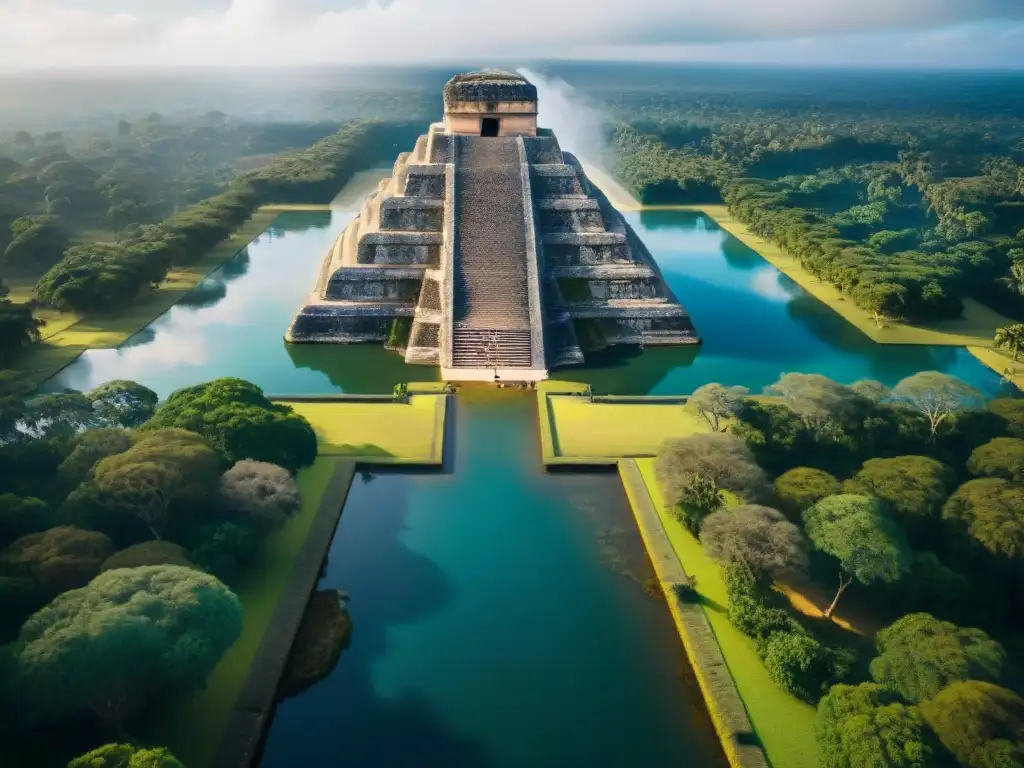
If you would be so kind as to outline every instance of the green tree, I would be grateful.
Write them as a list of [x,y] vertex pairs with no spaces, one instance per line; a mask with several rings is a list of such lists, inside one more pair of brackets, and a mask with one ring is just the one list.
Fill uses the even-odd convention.
[[0,264],[8,274],[37,276],[45,272],[61,259],[64,252],[70,244],[67,234],[58,223],[57,216],[27,216],[16,220],[11,226],[13,239],[0,257]]
[[938,518],[941,508],[954,482],[953,472],[940,462],[925,456],[900,456],[902,457],[871,459],[863,463],[862,469],[852,478],[843,484],[843,493],[872,496],[885,502],[896,518],[911,530],[924,530],[928,522]]
[[805,532],[815,548],[836,558],[839,563],[839,585],[835,596],[824,616],[831,617],[842,594],[855,579],[865,585],[875,582],[893,582],[898,580],[907,569],[909,553],[902,533],[897,525],[883,513],[877,501],[868,497],[856,495],[838,495],[824,499],[805,511],[803,516]]
[[1024,488],[1001,478],[986,478],[969,481],[958,488],[943,507],[942,515],[945,520],[993,554],[1009,558],[1019,558],[1024,555]]
[[233,522],[208,523],[198,528],[194,537],[196,544],[189,551],[189,557],[198,566],[228,583],[233,582],[242,571],[253,563],[258,553],[259,545],[258,538],[248,526]]
[[99,417],[110,425],[131,428],[140,426],[151,418],[156,409],[158,398],[155,392],[136,382],[123,380],[114,380],[106,383],[86,393],[85,397],[91,402],[94,410]]
[[730,509],[717,511],[705,519],[700,529],[700,542],[710,556],[724,565],[743,566],[757,577],[777,578],[804,571],[807,565],[806,543],[800,530],[779,511],[761,505],[744,505]]
[[28,619],[14,643],[5,648],[6,694],[18,702],[16,716],[27,724],[51,722],[90,709],[119,729],[123,720],[156,695],[188,694],[202,688],[214,666],[242,632],[242,611],[238,598],[214,577],[180,566],[151,566],[108,571],[96,577],[86,587],[66,592]]
[[158,540],[144,542],[130,546],[115,553],[109,557],[102,563],[101,572],[107,571],[119,568],[131,568],[158,565],[173,565],[187,567],[196,567],[188,558],[185,549],[180,545],[171,542]]
[[7,297],[10,289],[0,281],[0,367],[6,367],[21,350],[39,341],[41,337],[40,329],[44,323],[35,317],[29,307],[11,302]]
[[65,494],[71,492],[90,476],[96,464],[104,458],[121,453],[129,449],[135,442],[135,435],[127,430],[120,428],[97,428],[87,430],[78,436],[71,451],[58,467],[57,473],[61,488]]
[[794,519],[799,519],[802,512],[822,499],[839,493],[840,483],[834,476],[822,470],[806,467],[797,467],[782,474],[774,481],[773,489],[781,509]]
[[1010,437],[998,437],[974,450],[967,462],[967,468],[974,476],[1003,478],[1019,484],[1024,482],[1024,440]]
[[942,762],[934,747],[934,736],[917,708],[904,705],[895,693],[879,685],[864,683],[854,686],[841,684],[833,686],[818,703],[815,727],[822,764],[826,768],[938,768]]
[[46,502],[34,497],[22,497],[11,494],[1,494],[0,499],[0,548],[18,538],[28,534],[41,532],[53,527],[57,524],[58,517],[50,506]]
[[94,481],[103,502],[111,507],[123,510],[141,519],[157,539],[163,538],[167,531],[174,508],[187,513],[206,502],[218,485],[220,461],[218,455],[201,435],[181,429],[162,429],[146,433],[129,450],[102,459],[94,468]]
[[727,387],[717,383],[709,383],[696,389],[687,400],[686,408],[704,419],[714,432],[724,431],[723,422],[734,417],[740,410],[749,391],[746,387],[735,386]]
[[1024,764],[1024,701],[1016,693],[991,683],[974,680],[954,683],[920,705],[921,712],[940,740],[963,768],[1020,768]]
[[875,681],[897,692],[908,701],[919,702],[933,697],[950,683],[970,679],[1000,682],[1007,659],[1004,648],[980,629],[963,628],[949,622],[941,621],[926,613],[913,613],[905,616],[878,632],[875,638],[878,655],[870,663],[870,673]]
[[844,678],[848,672],[847,654],[834,651],[806,633],[777,632],[771,635],[759,646],[766,671],[771,679],[786,691],[809,703],[816,703],[831,685]]
[[931,436],[933,441],[940,426],[948,420],[965,411],[983,407],[985,399],[983,395],[971,386],[952,376],[934,371],[926,371],[904,378],[892,390],[892,399],[923,415],[928,421]]
[[293,471],[314,461],[317,450],[315,433],[308,422],[289,407],[269,402],[258,387],[242,380],[225,378],[174,392],[146,425],[145,429],[177,428],[189,430],[206,436],[230,463],[250,459],[279,465]]
[[165,748],[146,748],[128,744],[108,744],[89,752],[69,762],[67,768],[185,768],[184,764],[179,761]]
[[997,398],[990,401],[987,406],[988,410],[1004,420],[1009,435],[1018,438],[1024,439],[1024,398]]
[[70,526],[60,526],[48,530],[23,536],[15,540],[0,551],[0,573],[7,576],[32,579],[44,594],[53,595],[83,586],[98,574],[102,563],[114,550],[109,538],[101,533],[81,530]]
[[995,332],[994,342],[997,348],[1005,349],[1011,353],[1013,363],[1017,362],[1022,352],[1024,352],[1024,324],[1018,323],[1000,328]]

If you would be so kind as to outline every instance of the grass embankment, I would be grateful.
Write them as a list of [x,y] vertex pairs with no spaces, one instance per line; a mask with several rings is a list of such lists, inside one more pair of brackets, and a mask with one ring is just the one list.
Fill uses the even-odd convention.
[[444,432],[447,399],[445,395],[413,394],[406,403],[346,401],[328,402],[278,401],[289,405],[312,424],[317,434],[319,445],[319,455],[342,457],[368,464],[405,464],[438,465],[442,462]]
[[745,244],[819,300],[826,304],[876,343],[992,347],[995,330],[1014,321],[972,299],[964,300],[964,318],[919,325],[891,322],[880,328],[870,313],[858,307],[835,287],[815,277],[802,267],[797,260],[775,245],[750,231],[745,224],[734,219],[724,205],[685,206],[685,208],[705,213],[721,227]]
[[[278,214],[272,210],[261,209],[229,237],[191,264],[172,269],[163,283],[116,316],[107,318],[94,317],[84,318],[79,315],[48,310],[37,311],[37,315],[48,322],[42,329],[43,341],[27,349],[16,359],[14,367],[26,374],[30,381],[37,385],[56,374],[88,349],[116,347],[170,308],[201,281],[247,245],[270,225]],[[31,297],[31,287],[21,284],[12,293],[16,300],[23,301]]]
[[[585,169],[588,176],[620,211],[686,210],[704,213],[721,227],[760,255],[768,262],[877,343],[947,346],[964,346],[982,363],[1000,375],[1009,367],[1009,356],[993,349],[995,330],[1015,321],[972,299],[964,300],[964,318],[919,325],[888,321],[882,328],[870,313],[858,307],[832,285],[815,277],[782,249],[750,231],[746,225],[733,218],[725,205],[644,205],[609,175],[593,165],[586,164]],[[1024,387],[1024,374],[1014,371],[1009,377],[1018,388]]]
[[571,393],[587,392],[586,386],[564,382],[549,382],[538,386],[538,402],[543,460],[545,464],[614,464],[622,457],[654,456],[666,438],[677,437],[709,431],[705,420],[683,409],[683,397],[661,398],[628,397],[617,403],[616,398],[592,400],[589,396]]
[[640,458],[637,463],[668,538],[684,570],[693,582],[727,665],[756,733],[773,765],[779,768],[815,768],[819,765],[818,750],[814,734],[815,709],[786,693],[771,680],[756,652],[753,641],[736,630],[728,621],[726,591],[719,567],[702,549],[698,540],[687,531],[667,509],[654,475],[654,460]]
[[172,703],[168,714],[147,734],[154,743],[166,744],[185,764],[199,768],[211,765],[232,708],[247,678],[254,658],[316,515],[322,496],[342,457],[321,457],[310,467],[300,471],[296,479],[302,498],[301,508],[281,529],[265,540],[258,559],[233,588],[242,603],[244,614],[242,635],[215,668],[204,690],[195,696]]

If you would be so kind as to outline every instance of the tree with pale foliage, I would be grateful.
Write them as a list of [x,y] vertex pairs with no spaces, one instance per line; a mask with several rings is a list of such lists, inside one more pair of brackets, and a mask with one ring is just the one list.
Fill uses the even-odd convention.
[[714,432],[664,441],[655,462],[655,475],[667,501],[687,528],[696,536],[703,520],[722,504],[722,491],[729,491],[745,501],[755,501],[765,494],[768,481],[764,472],[756,463],[750,450],[742,440],[727,434]]
[[95,412],[106,423],[128,428],[138,427],[147,421],[155,412],[158,401],[158,395],[148,388],[133,381],[121,380],[112,380],[86,393],[85,397],[90,401]]
[[725,566],[743,566],[756,576],[775,578],[804,571],[807,566],[806,542],[801,531],[778,510],[759,505],[744,505],[734,508],[717,511],[705,519],[700,530],[700,541],[706,552]]
[[67,768],[186,768],[167,748],[146,748],[128,744],[108,744],[91,751],[69,762]]
[[902,532],[896,524],[883,513],[877,500],[864,496],[845,494],[825,498],[803,513],[805,533],[815,548],[835,558],[839,563],[839,585],[834,598],[824,615],[831,618],[841,596],[854,580],[866,585],[878,581],[890,583],[898,580],[909,567],[909,551]]
[[115,728],[155,696],[186,695],[201,689],[217,662],[242,633],[242,610],[238,598],[213,576],[176,565],[113,569],[97,576],[87,586],[64,593],[28,619],[14,642],[4,648],[5,694],[19,705],[13,714],[26,726],[50,723],[91,710]]
[[710,383],[696,389],[688,399],[686,405],[687,409],[695,413],[706,421],[711,429],[716,432],[724,431],[728,428],[723,424],[724,421],[735,416],[742,407],[749,391],[746,387],[738,386],[727,387],[717,383]]
[[911,613],[876,633],[875,642],[879,654],[870,663],[870,674],[875,681],[899,693],[907,701],[918,702],[931,698],[951,683],[971,679],[1000,682],[1008,657],[1002,646],[981,629],[960,627],[926,613]]
[[1013,363],[1017,362],[1022,352],[1024,352],[1024,324],[1019,323],[999,328],[996,332],[994,338],[994,342],[997,348],[1004,349],[1011,353]]
[[819,374],[787,373],[765,390],[766,394],[782,398],[794,412],[800,415],[809,429],[819,434],[826,429],[829,422],[843,423],[851,417],[860,403],[861,397],[850,388]]
[[928,421],[931,439],[934,440],[941,425],[961,413],[984,407],[985,398],[978,390],[955,377],[935,371],[924,371],[903,379],[893,388],[891,398],[893,402],[901,404],[922,415]]
[[918,709],[904,704],[895,692],[877,684],[865,683],[854,686],[841,684],[833,686],[818,703],[815,727],[822,764],[826,768],[938,768],[943,764],[936,748],[935,739]]
[[259,530],[265,532],[280,528],[289,517],[300,507],[301,499],[294,479],[287,469],[276,465],[252,460],[244,460],[238,462],[220,477],[219,496],[226,509],[239,516]]

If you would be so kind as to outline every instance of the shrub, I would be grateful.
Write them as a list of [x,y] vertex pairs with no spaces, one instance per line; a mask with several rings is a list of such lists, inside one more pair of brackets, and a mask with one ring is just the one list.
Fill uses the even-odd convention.
[[848,672],[850,659],[846,653],[839,660],[833,651],[806,633],[777,632],[762,644],[764,665],[771,679],[788,692],[809,703],[815,703],[838,678]]
[[237,463],[220,477],[219,498],[227,510],[235,514],[256,530],[264,532],[280,528],[288,518],[299,508],[301,501],[295,481],[287,469],[279,466],[258,461],[244,460]]
[[802,512],[824,498],[839,493],[840,483],[834,476],[822,470],[806,467],[797,467],[782,474],[774,481],[773,488],[780,509],[794,520],[799,520]]
[[201,526],[197,532],[198,544],[189,553],[191,560],[199,567],[228,583],[232,582],[242,570],[253,563],[258,553],[258,539],[250,529],[238,523],[223,522]]

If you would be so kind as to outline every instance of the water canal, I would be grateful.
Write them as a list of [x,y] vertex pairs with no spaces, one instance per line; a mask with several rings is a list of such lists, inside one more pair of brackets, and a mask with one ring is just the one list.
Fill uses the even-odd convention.
[[640,584],[653,575],[616,474],[546,474],[541,471],[533,398],[525,392],[467,389],[457,397],[449,445],[450,474],[381,473],[355,482],[332,545],[322,586],[344,589],[351,595],[353,642],[330,677],[300,697],[282,703],[275,714],[261,765],[265,768],[292,766],[544,766],[725,765],[703,702],[664,604],[645,595]]
[[[349,591],[354,629],[352,643],[329,678],[279,707],[267,738],[263,766],[393,765],[500,766],[539,765],[721,765],[722,757],[664,605],[646,596],[640,585],[651,572],[621,489],[614,474],[546,474],[541,471],[533,399],[526,393],[467,389],[456,400],[448,472],[423,474],[383,472],[356,479],[330,553],[324,585]],[[888,384],[921,369],[945,370],[993,393],[1000,380],[962,349],[875,346],[748,249],[697,214],[662,212],[630,216],[706,340],[701,349],[649,349],[630,355],[606,354],[587,370],[566,371],[561,377],[592,382],[598,391],[621,393],[682,393],[709,381],[746,385],[756,392],[786,371],[820,372],[847,382],[871,376]],[[165,396],[179,387],[226,375],[249,379],[272,395],[388,391],[398,382],[437,376],[432,368],[408,369],[399,356],[377,347],[286,346],[281,335],[309,287],[322,257],[350,214],[284,214],[265,235],[120,349],[90,351],[51,383],[83,390],[116,377],[139,380]]]
[[[999,388],[999,378],[962,348],[876,345],[746,246],[697,213],[655,210],[627,216],[658,261],[668,282],[691,315],[705,343],[699,348],[649,348],[627,354],[611,352],[594,357],[586,370],[564,369],[556,378],[590,381],[598,392],[622,394],[680,394],[710,381],[747,386],[757,393],[785,372],[816,372],[846,383],[870,377],[890,385],[919,370],[939,370],[955,375],[991,393]],[[83,390],[113,378],[140,379],[164,397],[176,388],[223,376],[235,376],[259,383],[266,392],[277,395],[339,392],[383,392],[408,379],[427,380],[437,378],[437,368],[406,366],[400,356],[375,345],[340,347],[284,344],[283,333],[310,287],[324,254],[351,217],[351,213],[286,213],[252,246],[200,284],[192,294],[117,350],[91,350],[53,380],[53,385]]]

